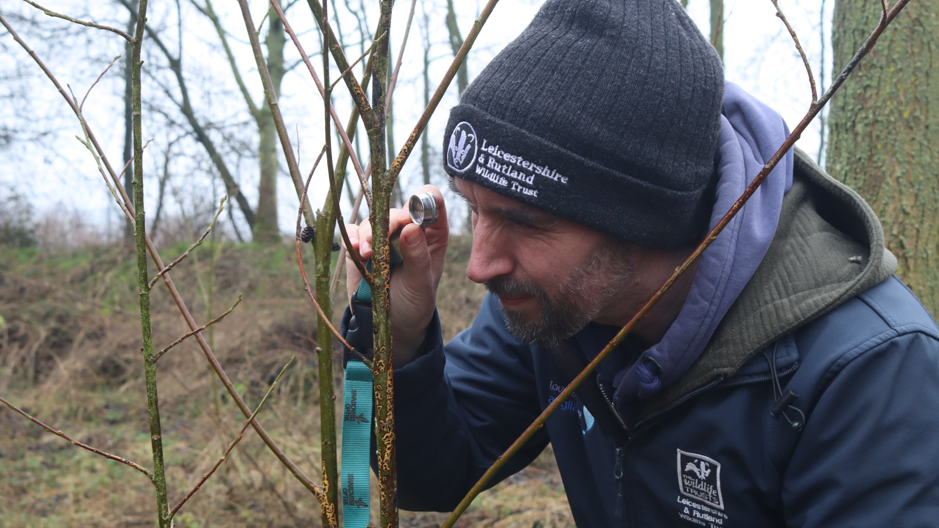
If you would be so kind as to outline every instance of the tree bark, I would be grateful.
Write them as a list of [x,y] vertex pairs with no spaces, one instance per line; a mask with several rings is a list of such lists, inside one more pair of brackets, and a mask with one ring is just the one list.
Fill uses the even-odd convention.
[[[936,168],[939,164],[939,78],[930,74],[939,70],[939,4],[928,2],[911,2],[895,20],[891,29],[854,72],[854,77],[833,100],[829,117],[829,138],[827,166],[832,175],[858,191],[871,205],[883,223],[887,247],[897,256],[899,263],[897,275],[909,285],[935,317],[939,313],[939,179]],[[835,3],[832,33],[835,71],[841,68],[863,42],[881,14],[881,4],[874,0],[840,0]]]
[[[254,241],[266,245],[276,243],[281,240],[278,224],[277,201],[277,177],[279,166],[277,143],[278,139],[273,116],[268,105],[259,105],[256,117],[260,136],[259,147],[260,170],[259,195],[253,235]],[[284,48],[286,39],[283,24],[272,7],[268,16],[269,29],[265,41],[268,53],[267,63],[276,97],[279,98],[282,80],[285,74],[284,61]]]

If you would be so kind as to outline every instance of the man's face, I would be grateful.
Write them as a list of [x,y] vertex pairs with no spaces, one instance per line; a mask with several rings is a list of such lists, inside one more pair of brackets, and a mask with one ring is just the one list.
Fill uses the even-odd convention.
[[632,257],[637,247],[610,238],[590,229],[523,204],[461,179],[454,179],[456,190],[466,198],[473,212],[474,241],[466,276],[475,282],[485,284],[488,290],[499,297],[510,331],[525,341],[543,346],[552,346],[576,333],[591,321],[620,325],[624,315],[632,316],[645,299],[623,294],[641,288],[641,276]]

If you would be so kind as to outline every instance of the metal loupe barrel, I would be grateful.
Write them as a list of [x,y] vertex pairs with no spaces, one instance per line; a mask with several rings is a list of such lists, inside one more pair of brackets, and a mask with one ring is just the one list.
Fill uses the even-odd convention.
[[427,226],[436,222],[438,218],[438,209],[436,200],[433,194],[429,192],[424,192],[412,196],[409,201],[409,213],[414,224],[422,226]]

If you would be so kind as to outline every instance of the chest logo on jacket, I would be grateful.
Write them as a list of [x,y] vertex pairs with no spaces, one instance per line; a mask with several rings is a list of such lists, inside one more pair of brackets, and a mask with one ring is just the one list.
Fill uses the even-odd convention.
[[677,468],[679,488],[681,494],[719,509],[724,509],[721,491],[720,476],[721,464],[711,458],[697,454],[687,452],[677,449]]
[[[585,434],[593,427],[595,420],[593,416],[581,402],[577,399],[576,395],[573,395],[559,407],[559,411],[573,411],[577,413],[580,422],[582,433]],[[552,403],[556,398],[566,387],[566,385],[561,385],[549,379],[548,389],[549,387],[549,393],[547,401],[548,404]]]

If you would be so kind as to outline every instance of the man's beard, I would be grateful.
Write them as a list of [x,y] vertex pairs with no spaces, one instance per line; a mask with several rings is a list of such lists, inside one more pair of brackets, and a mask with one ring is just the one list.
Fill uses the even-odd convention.
[[502,307],[507,327],[510,332],[524,342],[544,347],[553,347],[576,334],[598,315],[603,308],[619,292],[626,281],[635,271],[628,257],[628,251],[619,244],[613,242],[594,250],[580,267],[573,269],[567,279],[561,283],[555,299],[551,298],[545,290],[533,282],[512,280],[507,277],[496,277],[485,282],[486,288],[493,294],[509,297],[530,296],[540,305],[540,317],[534,321],[528,321],[518,312]]

